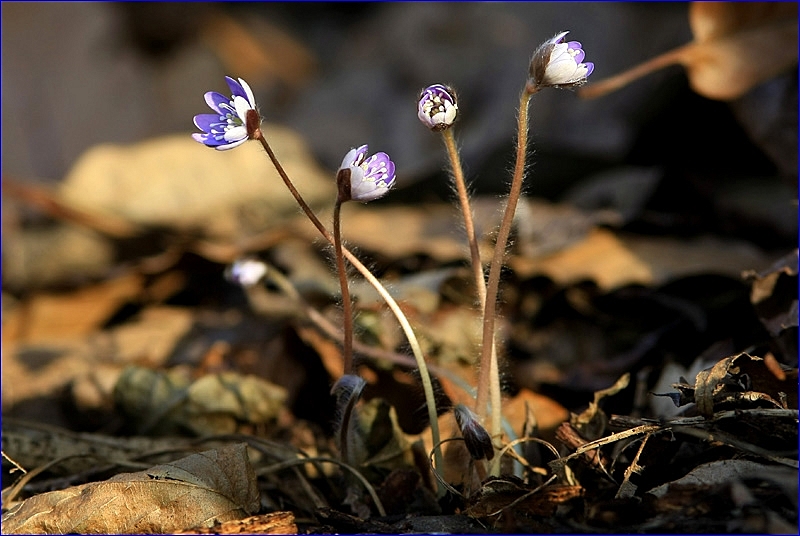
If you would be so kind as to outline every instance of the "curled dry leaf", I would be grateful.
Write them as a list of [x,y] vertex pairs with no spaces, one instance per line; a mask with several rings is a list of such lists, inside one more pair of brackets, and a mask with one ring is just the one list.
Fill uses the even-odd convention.
[[762,358],[743,353],[722,359],[712,367],[701,371],[697,374],[694,387],[683,381],[672,386],[680,392],[669,395],[677,405],[684,405],[695,401],[699,413],[710,418],[714,413],[731,405],[738,408],[749,407],[797,408],[797,370],[781,371],[782,378],[776,376]]
[[725,101],[739,98],[757,85],[768,80],[785,71],[797,63],[798,50],[797,4],[791,3],[692,2],[689,13],[690,24],[695,38],[693,42],[660,55],[619,74],[579,89],[579,94],[586,98],[596,98],[614,91],[645,75],[670,65],[679,64],[685,66],[692,90],[708,98]]
[[2,517],[3,533],[60,533],[97,533],[101,534],[164,533],[238,519],[255,513],[260,508],[260,499],[254,472],[248,460],[245,444],[238,444],[226,448],[198,453],[168,464],[159,465],[145,471],[119,474],[104,482],[97,482],[37,495],[20,503]]

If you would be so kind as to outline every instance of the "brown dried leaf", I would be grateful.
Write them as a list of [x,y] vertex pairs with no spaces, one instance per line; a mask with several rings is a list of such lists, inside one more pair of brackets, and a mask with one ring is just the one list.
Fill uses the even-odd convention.
[[572,486],[552,485],[534,493],[518,479],[514,477],[489,478],[471,501],[471,505],[464,512],[469,516],[475,518],[483,518],[492,517],[513,506],[514,512],[523,512],[527,515],[542,516],[552,516],[558,506],[583,495],[584,489],[579,486]]
[[783,379],[776,376],[762,358],[743,353],[720,360],[713,367],[701,371],[697,374],[694,387],[684,383],[672,384],[680,391],[679,404],[696,402],[699,414],[709,417],[724,406],[745,407],[756,405],[779,408],[788,407],[797,408],[797,370],[783,371]]
[[[201,229],[211,236],[237,239],[266,229],[297,213],[296,203],[273,167],[265,164],[263,149],[256,143],[247,143],[233,151],[214,151],[196,142],[187,134],[155,138],[131,145],[99,145],[90,149],[78,159],[61,185],[61,199],[66,206],[97,215],[111,214],[137,224],[165,226],[184,229]],[[262,129],[269,133],[270,143],[297,188],[312,206],[328,205],[335,191],[332,175],[319,167],[302,139],[288,128],[274,124],[263,124]]]
[[596,98],[616,90],[641,77],[669,65],[680,64],[686,68],[691,87],[698,93],[708,98],[718,100],[732,100],[742,96],[755,86],[785,71],[797,63],[797,6],[793,2],[770,7],[760,3],[719,2],[694,2],[690,9],[690,22],[695,38],[693,42],[663,54],[621,73],[579,89],[579,94],[586,98]]
[[188,429],[200,435],[232,433],[236,432],[240,423],[260,424],[274,420],[284,406],[287,394],[285,389],[252,375],[241,375],[231,371],[206,375],[192,382],[185,369],[176,368],[164,373],[139,367],[128,367],[121,376],[114,390],[114,396],[121,409],[131,418],[140,430],[155,430],[164,434]]
[[228,521],[209,528],[197,528],[189,530],[177,531],[177,534],[291,534],[297,534],[297,526],[295,522],[295,515],[291,512],[285,511],[254,516],[239,520]]
[[258,510],[261,504],[254,471],[248,460],[245,443],[233,446],[192,455],[168,464],[156,466],[146,471],[120,474],[108,480],[37,495],[20,503],[2,517],[3,533],[166,533],[197,526],[211,527],[214,523],[239,519]]
[[665,497],[675,488],[692,485],[697,486],[711,486],[736,480],[764,479],[777,485],[792,499],[796,506],[798,501],[797,470],[787,467],[775,465],[767,465],[744,459],[714,461],[699,465],[682,478],[662,485],[647,492],[659,498]]
[[528,257],[512,256],[508,264],[523,278],[541,274],[545,275],[561,285],[566,286],[585,280],[594,281],[604,292],[629,284],[657,285],[678,277],[706,273],[712,273],[739,277],[743,270],[765,264],[764,256],[758,249],[747,243],[704,237],[693,240],[683,240],[649,237],[645,239],[632,236],[618,235],[606,229],[594,229],[581,241],[565,249],[543,257]]

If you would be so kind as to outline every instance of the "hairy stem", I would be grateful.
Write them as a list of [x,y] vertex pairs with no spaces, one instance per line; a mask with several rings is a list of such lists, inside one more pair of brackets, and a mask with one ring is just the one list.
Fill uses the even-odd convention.
[[[342,246],[343,255],[379,293],[395,316],[404,332],[416,360],[419,369],[425,397],[434,445],[438,445],[440,441],[437,412],[431,379],[421,348],[409,322],[397,303],[388,291],[372,273],[346,248]],[[300,194],[291,181],[263,135],[259,133],[257,138],[261,143],[271,161],[289,190],[303,211],[320,233],[330,244],[335,245],[334,239]],[[443,469],[443,458],[441,450],[437,448],[434,453],[436,469],[440,471]],[[438,484],[438,495],[444,495],[444,487]]]
[[[478,244],[477,235],[474,226],[467,188],[460,159],[455,142],[452,128],[442,131],[443,137],[453,172],[453,176],[456,187],[470,249],[472,268],[482,314],[485,310],[487,290]],[[495,337],[491,336],[490,360],[487,364],[482,360],[480,364],[481,369],[488,366],[489,374],[488,379],[489,385],[484,385],[483,389],[488,391],[490,395],[493,418],[490,430],[491,435],[496,438],[501,435],[501,425],[500,412],[501,398],[499,380],[499,371],[496,348]],[[478,415],[485,415],[485,411],[478,410]],[[480,382],[478,388],[479,394],[481,389]],[[482,395],[485,401],[486,394]]]
[[341,238],[340,219],[341,208],[342,202],[337,199],[334,209],[333,220],[333,231],[335,254],[338,274],[341,288],[341,292],[343,315],[343,350],[344,374],[354,374],[353,349],[353,317],[352,308],[343,253],[343,248]]
[[[487,400],[491,377],[491,366],[484,365],[491,362],[492,343],[494,339],[495,321],[500,275],[506,251],[506,248],[522,186],[526,161],[528,126],[528,105],[533,92],[527,88],[521,93],[518,114],[518,130],[515,167],[507,202],[499,230],[490,266],[484,310],[482,342],[478,388],[476,400],[476,409],[479,416],[486,415]],[[501,413],[499,404],[493,400],[490,427],[492,435],[501,430]]]

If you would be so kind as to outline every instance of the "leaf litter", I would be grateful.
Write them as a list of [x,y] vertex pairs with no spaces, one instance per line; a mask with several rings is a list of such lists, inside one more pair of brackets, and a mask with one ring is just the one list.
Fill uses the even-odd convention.
[[[357,471],[340,466],[330,428],[336,417],[328,390],[341,375],[341,316],[330,257],[275,180],[264,180],[263,156],[237,150],[226,161],[183,139],[170,138],[129,146],[98,146],[77,163],[59,191],[29,190],[4,180],[4,192],[22,206],[35,207],[51,219],[49,229],[29,229],[24,218],[4,228],[4,267],[3,322],[3,532],[52,533],[540,532],[794,532],[797,520],[797,250],[776,256],[745,241],[708,234],[691,239],[644,236],[625,227],[641,216],[656,179],[632,180],[641,197],[621,200],[623,212],[531,199],[523,201],[504,285],[498,335],[504,342],[504,445],[499,477],[489,477],[470,457],[450,412],[438,417],[448,442],[434,446],[415,367],[396,324],[372,290],[356,283],[358,372],[367,382],[359,414],[367,456]],[[420,333],[444,408],[471,401],[478,330],[474,291],[463,265],[468,256],[451,205],[356,207],[348,215],[347,240],[387,283]],[[759,66],[742,50],[791,32],[782,20],[790,8],[694,4],[689,11],[695,42],[665,56],[686,66],[693,89],[710,98],[733,99],[797,59],[785,49]],[[314,204],[325,207],[333,185],[296,135],[284,127],[269,125],[276,146]],[[245,290],[225,282],[226,265],[247,253],[270,263],[266,284]],[[490,251],[499,201],[487,198],[475,204],[483,251]],[[442,474],[451,491],[439,501],[430,460],[435,447],[445,452]],[[592,188],[619,189],[619,180],[601,175]],[[391,222],[391,240],[373,230]],[[135,187],[146,175],[153,188]]]

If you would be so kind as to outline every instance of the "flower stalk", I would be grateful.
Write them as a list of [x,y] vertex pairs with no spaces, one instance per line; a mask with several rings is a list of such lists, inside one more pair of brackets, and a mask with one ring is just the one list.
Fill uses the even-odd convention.
[[[423,352],[416,336],[407,318],[395,300],[388,291],[363,263],[345,247],[342,246],[343,255],[351,264],[377,291],[395,316],[406,337],[419,369],[429,418],[434,446],[440,443],[440,434],[438,424],[438,417],[432,383]],[[285,184],[305,214],[320,233],[330,244],[335,246],[335,241],[328,231],[305,201],[288,176],[264,136],[260,135],[258,139]],[[443,458],[441,450],[437,448],[434,454],[435,468],[440,471],[443,467]],[[437,482],[437,490],[439,495],[444,495],[444,487]]]

